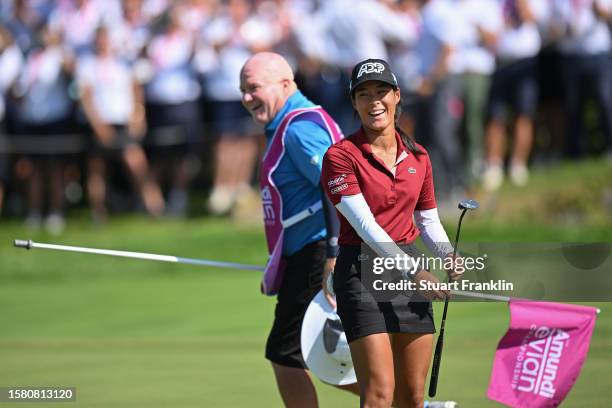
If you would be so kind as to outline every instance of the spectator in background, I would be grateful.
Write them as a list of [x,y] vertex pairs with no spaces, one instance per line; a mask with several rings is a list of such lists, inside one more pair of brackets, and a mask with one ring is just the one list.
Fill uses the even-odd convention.
[[503,25],[498,0],[460,0],[455,2],[456,20],[460,45],[456,53],[452,56],[453,62],[461,76],[461,92],[464,105],[464,119],[466,136],[465,167],[467,184],[471,185],[482,173],[484,157],[483,153],[485,110],[490,84],[490,80],[495,68],[495,58],[492,50],[495,45],[499,33]]
[[142,88],[135,80],[130,67],[119,58],[111,47],[110,35],[107,28],[101,27],[96,30],[95,39],[96,54],[82,58],[78,61],[77,76],[83,108],[92,130],[95,152],[89,161],[87,187],[95,221],[104,221],[107,212],[105,204],[106,190],[105,176],[107,159],[118,156],[127,170],[137,191],[138,191],[148,213],[154,216],[162,216],[165,207],[161,191],[151,176],[145,154],[138,141],[144,136],[146,127]]
[[210,22],[210,19],[213,13],[218,0],[180,0],[174,4],[177,11],[181,27],[191,35],[196,37],[200,33],[203,27]]
[[[0,25],[0,135],[4,134],[8,129],[8,124],[6,99],[8,92],[16,80],[23,65],[23,56],[18,46],[14,43],[13,38],[10,33],[5,27]],[[5,185],[8,181],[9,177],[9,157],[0,150],[0,215],[3,207],[5,189]]]
[[132,63],[138,60],[151,37],[151,26],[152,22],[148,16],[144,12],[143,0],[123,0],[122,5],[122,13],[123,17],[113,28],[111,34],[114,46],[120,55]]
[[402,0],[397,2],[398,11],[402,17],[410,35],[407,39],[406,43],[391,46],[389,50],[389,61],[390,65],[396,67],[395,72],[399,86],[402,90],[402,101],[401,112],[399,115],[399,125],[406,134],[410,135],[414,135],[415,124],[416,104],[417,100],[416,87],[418,83],[419,60],[416,48],[419,38],[421,27],[421,17],[419,11],[419,6],[420,0]]
[[412,37],[409,28],[402,15],[391,8],[387,3],[373,0],[363,0],[356,2],[349,0],[329,0],[321,3],[307,20],[301,21],[294,27],[302,54],[306,57],[300,70],[302,86],[306,95],[323,106],[338,123],[345,133],[349,133],[358,128],[358,123],[350,105],[346,103],[346,90],[349,84],[349,73],[356,63],[367,58],[388,59],[387,44],[407,44]]
[[143,11],[146,17],[150,19],[150,20],[154,20],[162,16],[167,10],[170,6],[171,0],[143,0]]
[[[60,34],[46,27],[41,31],[40,46],[34,48],[29,54],[20,77],[14,88],[17,97],[16,110],[16,134],[31,135],[49,140],[72,131],[72,123],[73,103],[68,93],[68,84],[73,66],[72,59],[62,47]],[[28,214],[26,222],[30,227],[37,227],[41,224],[44,205],[44,179],[49,176],[49,213],[45,221],[45,226],[50,233],[58,234],[64,229],[64,191],[62,158],[57,155],[41,154],[29,154],[21,160],[20,167],[29,170],[29,183],[27,191],[28,201]]]
[[567,143],[566,152],[570,158],[582,158],[586,152],[588,142],[584,126],[584,107],[586,94],[594,95],[599,114],[600,129],[604,136],[608,152],[612,153],[612,68],[609,54],[611,50],[610,31],[607,20],[612,10],[612,0],[556,0],[553,4],[553,16],[555,16],[557,25],[554,29],[560,34],[557,46],[562,56],[561,61],[562,78],[565,95]]
[[11,33],[17,44],[24,54],[30,51],[34,44],[37,31],[41,28],[44,23],[47,16],[44,15],[45,11],[50,11],[35,6],[32,1],[24,0],[16,0],[8,3],[12,3],[11,9],[4,18],[6,27]]
[[95,33],[97,28],[102,25],[109,27],[115,27],[121,19],[121,7],[118,0],[59,0],[57,5],[50,17],[51,28],[55,31],[59,31],[63,36],[65,44],[71,48],[77,56],[93,51]]
[[449,199],[450,194],[460,194],[466,185],[463,173],[463,159],[457,131],[463,108],[459,99],[459,79],[456,74],[458,67],[452,65],[452,58],[458,47],[457,40],[460,34],[457,20],[462,17],[448,0],[420,0],[422,22],[420,38],[416,48],[420,62],[418,83],[415,88],[418,96],[416,111],[417,115],[415,134],[417,142],[424,144],[428,150],[433,167],[437,173],[435,180],[436,190],[442,199]]
[[5,125],[5,129],[8,133],[12,133],[13,129],[13,117],[14,112],[13,105],[6,103],[11,89],[18,77],[24,62],[24,56],[11,34],[4,26],[0,25],[0,117]]
[[208,201],[208,210],[213,214],[223,214],[229,212],[240,197],[251,192],[250,183],[255,165],[258,147],[254,129],[248,113],[242,106],[239,80],[241,67],[253,53],[270,49],[274,44],[274,33],[264,20],[255,14],[249,2],[245,0],[228,0],[204,31],[203,40],[212,48],[214,60],[206,69],[204,82],[206,97],[212,110],[212,124],[218,140],[215,150],[213,188]]
[[514,139],[512,145],[509,170],[510,180],[516,185],[525,185],[528,180],[527,164],[533,143],[534,123],[538,102],[538,56],[542,43],[538,26],[541,17],[546,13],[547,3],[543,0],[502,0],[502,12],[504,27],[499,36],[495,46],[495,52],[497,60],[497,67],[493,76],[488,105],[486,135],[486,164],[482,179],[484,190],[493,191],[499,188],[503,181],[503,169],[506,150],[506,127],[508,114],[513,115],[512,126]]
[[[160,163],[171,170],[171,187],[168,197],[168,212],[176,216],[182,216],[186,213],[188,202],[188,188],[192,178],[199,166],[199,160],[196,154],[196,144],[202,137],[200,122],[200,108],[199,101],[201,91],[192,62],[194,51],[194,39],[192,34],[182,27],[180,9],[172,7],[166,16],[160,32],[154,36],[146,49],[146,56],[152,67],[152,76],[145,86],[145,92],[147,104],[147,119],[150,129],[149,136],[167,136],[167,140],[158,146],[152,146],[150,150],[153,156],[153,161]],[[151,141],[155,144],[155,137],[151,137]],[[172,159],[169,163],[166,159]]]
[[4,0],[0,2],[0,19],[4,22],[14,19],[19,12],[17,10],[21,7],[26,8],[27,21],[33,23],[32,27],[41,28],[46,23],[50,14],[56,6],[57,0]]
[[294,26],[305,23],[301,19],[303,12],[302,6],[303,1],[285,0],[253,0],[254,5],[253,10],[270,27],[275,42],[274,47],[275,51],[289,59],[289,63],[297,67],[296,51],[297,53],[294,35]]

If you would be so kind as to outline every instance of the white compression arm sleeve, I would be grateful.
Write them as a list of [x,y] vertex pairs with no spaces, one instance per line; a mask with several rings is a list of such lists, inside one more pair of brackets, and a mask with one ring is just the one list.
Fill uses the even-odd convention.
[[[384,258],[388,257],[395,259],[398,255],[402,260],[407,254],[399,248],[391,238],[377,222],[362,194],[350,196],[343,196],[340,202],[335,206],[339,211],[347,220],[363,240],[366,243],[375,251],[377,255]],[[417,270],[409,270],[408,273],[413,273]]]
[[417,226],[420,231],[422,239],[427,247],[438,257],[443,258],[448,254],[453,252],[453,248],[449,241],[448,237],[440,221],[437,210],[438,209],[434,208],[433,209],[420,211],[415,211],[414,217]]

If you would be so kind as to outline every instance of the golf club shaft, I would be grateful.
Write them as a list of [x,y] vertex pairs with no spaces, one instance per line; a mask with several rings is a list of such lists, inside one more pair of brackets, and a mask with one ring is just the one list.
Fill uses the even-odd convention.
[[[440,328],[440,332],[437,340],[433,359],[432,370],[428,394],[430,398],[435,396],[437,392],[437,386],[439,377],[439,373],[443,348],[444,340],[445,323],[447,314],[449,300],[446,296],[444,303],[443,315]],[[463,209],[459,219],[455,239],[453,251],[453,263],[456,256],[458,243],[462,221],[467,209]]]
[[147,253],[102,249],[72,246],[58,245],[53,244],[37,243],[30,240],[14,240],[14,247],[29,249],[33,248],[38,249],[44,249],[65,251],[104,255],[129,258],[149,260],[173,263],[177,263],[194,265],[246,270],[262,271],[266,268],[262,266],[229,262],[179,257],[173,256]]

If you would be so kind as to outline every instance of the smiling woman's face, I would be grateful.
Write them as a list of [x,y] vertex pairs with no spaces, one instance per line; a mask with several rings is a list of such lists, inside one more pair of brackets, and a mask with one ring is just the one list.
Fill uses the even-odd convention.
[[363,127],[376,132],[381,132],[395,125],[395,116],[396,106],[400,99],[400,93],[399,89],[395,89],[387,83],[379,81],[368,81],[359,86],[354,92],[352,102],[354,107],[358,114]]

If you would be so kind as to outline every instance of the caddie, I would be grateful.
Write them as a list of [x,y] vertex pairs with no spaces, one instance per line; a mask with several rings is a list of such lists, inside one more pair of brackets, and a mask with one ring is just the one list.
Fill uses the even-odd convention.
[[[329,147],[344,137],[336,122],[320,107],[312,103],[298,90],[291,67],[282,56],[268,51],[253,55],[242,67],[240,78],[243,105],[257,123],[264,126],[267,145],[260,172],[260,180],[266,236],[270,258],[260,287],[265,295],[277,295],[274,321],[266,346],[266,358],[271,361],[280,393],[285,406],[317,406],[316,391],[306,369],[300,346],[300,334],[303,317],[310,302],[321,288],[325,277],[333,270],[337,253],[337,240],[339,225],[335,209],[328,200],[320,183],[323,156]],[[335,307],[333,298],[327,293],[327,299]]]

